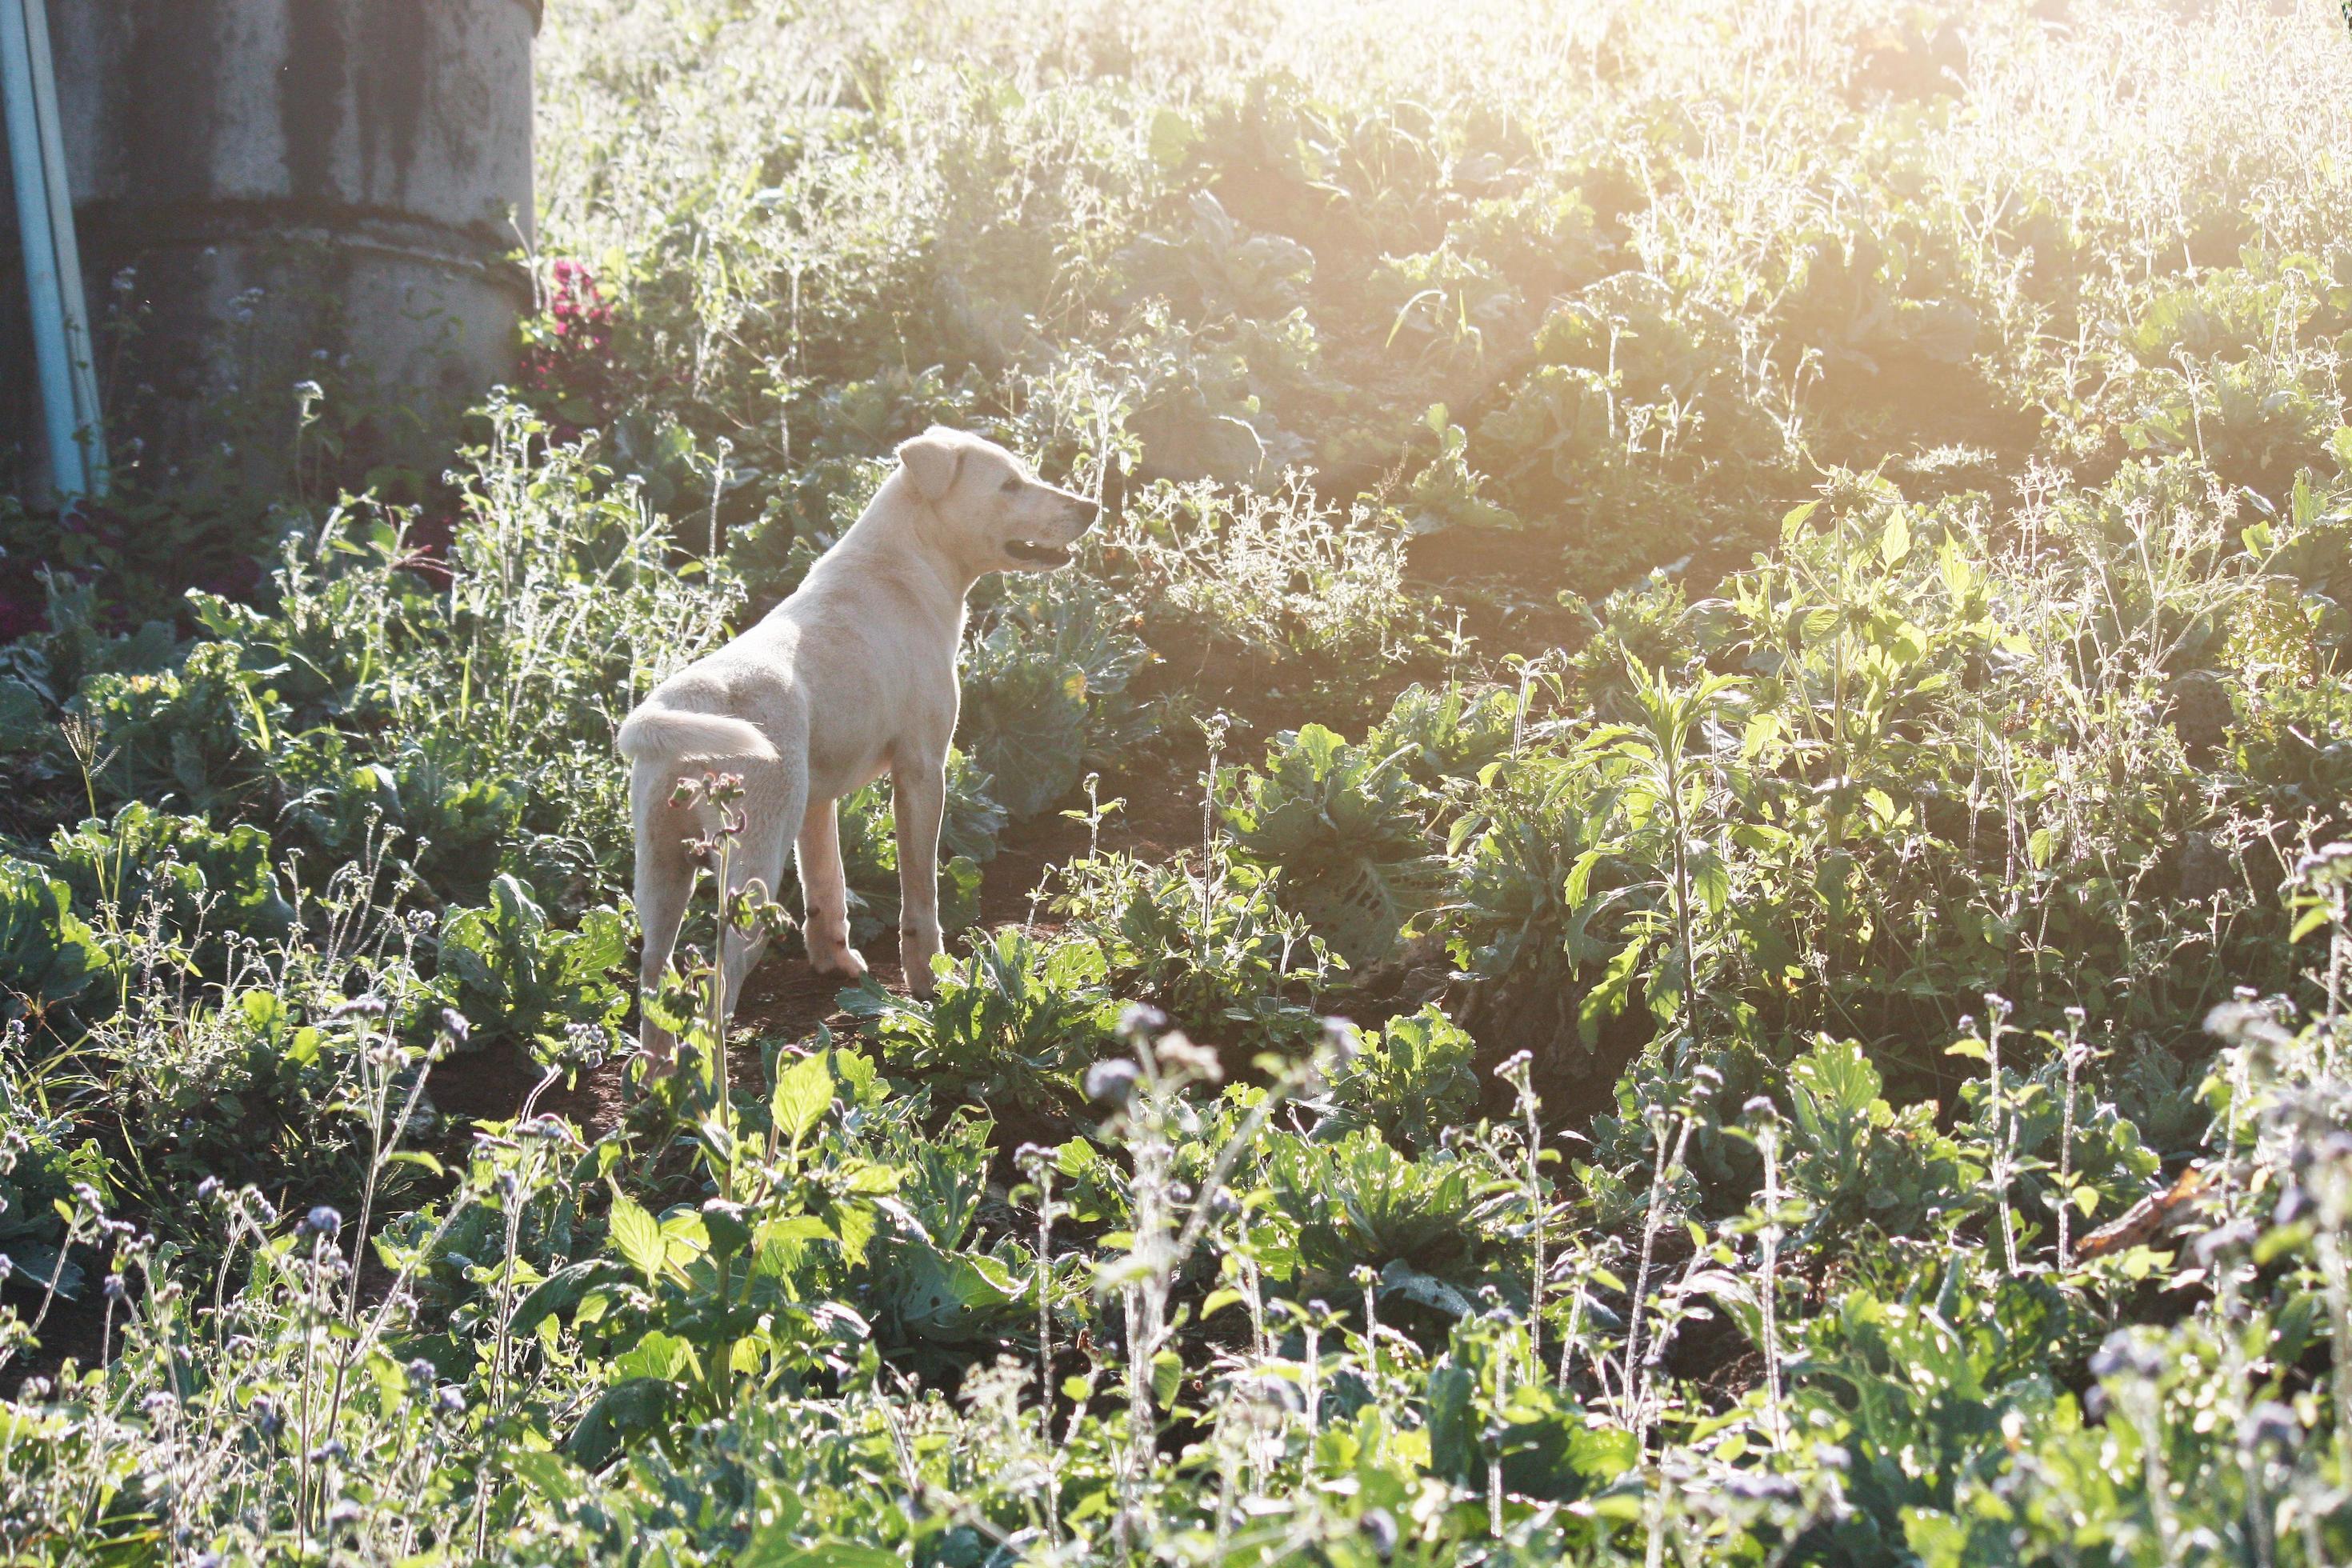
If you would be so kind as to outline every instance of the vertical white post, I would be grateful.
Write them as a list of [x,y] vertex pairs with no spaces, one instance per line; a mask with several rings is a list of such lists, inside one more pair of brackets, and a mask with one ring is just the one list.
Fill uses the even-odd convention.
[[26,7],[31,82],[47,177],[46,186],[64,312],[77,441],[80,444],[89,495],[103,498],[109,488],[109,459],[96,372],[97,345],[87,304],[71,188],[58,105],[55,64],[48,26],[47,0],[20,0]]
[[22,244],[32,332],[54,488],[61,500],[104,494],[107,465],[94,366],[94,349],[84,297],[68,179],[64,156],[44,0],[0,0],[0,91]]

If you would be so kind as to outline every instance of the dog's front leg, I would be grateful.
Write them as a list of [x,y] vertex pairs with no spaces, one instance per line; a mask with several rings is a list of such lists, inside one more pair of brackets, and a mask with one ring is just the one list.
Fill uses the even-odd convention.
[[837,802],[829,800],[813,804],[807,810],[798,841],[798,863],[806,916],[804,931],[808,957],[818,973],[857,981],[867,973],[864,957],[850,945],[846,883],[839,837]]
[[945,799],[945,761],[943,755],[893,767],[893,795],[896,838],[900,868],[902,907],[900,923],[902,964],[909,990],[919,997],[929,997],[935,990],[930,961],[944,949],[938,910],[938,848]]

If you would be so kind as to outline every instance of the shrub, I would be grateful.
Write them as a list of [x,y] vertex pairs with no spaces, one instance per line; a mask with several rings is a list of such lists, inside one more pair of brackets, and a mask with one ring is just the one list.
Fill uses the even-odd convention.
[[1379,1273],[1393,1265],[1458,1284],[1474,1281],[1499,1237],[1491,1233],[1505,1207],[1507,1184],[1473,1158],[1448,1152],[1408,1158],[1369,1131],[1347,1135],[1330,1143],[1278,1138],[1269,1154],[1268,1175],[1278,1210],[1295,1228],[1299,1289],[1332,1289],[1361,1266]]
[[992,608],[985,628],[967,647],[961,666],[962,704],[960,726],[971,739],[971,758],[989,778],[991,791],[1015,821],[1034,817],[1068,796],[1087,770],[1108,767],[1150,732],[1150,716],[1128,692],[1129,683],[1151,655],[1126,626],[1131,618],[1106,591],[1087,578],[1058,574],[1042,580],[1052,586],[1015,588]]
[[1223,868],[1207,885],[1178,866],[1158,865],[1113,852],[1091,857],[1062,867],[1051,910],[1100,947],[1115,991],[1150,1001],[1195,1037],[1243,1054],[1263,1047],[1297,1052],[1322,1031],[1319,1016],[1308,1003],[1339,966],[1320,938],[1282,906],[1275,895],[1275,879],[1244,864]]

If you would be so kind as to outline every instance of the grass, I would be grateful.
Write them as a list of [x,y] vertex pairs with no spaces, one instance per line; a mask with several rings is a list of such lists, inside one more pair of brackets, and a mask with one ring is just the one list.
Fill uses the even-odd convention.
[[[2352,456],[2340,367],[2352,317],[2352,47],[2333,11],[2245,5],[1381,6],[898,5],[813,13],[740,0],[568,0],[541,40],[540,314],[515,386],[487,400],[446,487],[370,489],[363,411],[331,378],[237,413],[296,453],[291,494],[196,496],[131,468],[114,516],[0,508],[0,1556],[28,1562],[1235,1563],[2312,1563],[2352,1557],[2346,1009],[2352,978]],[[662,993],[632,996],[616,719],[653,682],[785,595],[887,473],[892,445],[936,419],[983,429],[1088,492],[1136,478],[1076,571],[986,585],[975,603],[942,903],[965,931],[927,1005],[886,989],[896,869],[884,790],[844,810],[854,910],[877,983],[748,1007],[730,1042],[712,1024],[709,899]],[[638,1005],[676,1025],[684,1070],[635,1086],[625,1043]]]

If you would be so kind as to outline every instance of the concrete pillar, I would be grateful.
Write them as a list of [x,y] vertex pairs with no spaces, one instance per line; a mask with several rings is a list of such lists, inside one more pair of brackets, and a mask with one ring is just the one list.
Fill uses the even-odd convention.
[[459,410],[511,369],[516,321],[530,304],[528,276],[508,258],[527,244],[531,223],[531,54],[541,0],[48,0],[63,125],[92,312],[100,324],[101,394],[119,430],[118,466],[150,482],[215,473],[267,484],[291,452],[298,383],[315,378],[340,398],[338,415],[366,416],[352,438],[363,459],[417,468],[429,480],[446,458]]

